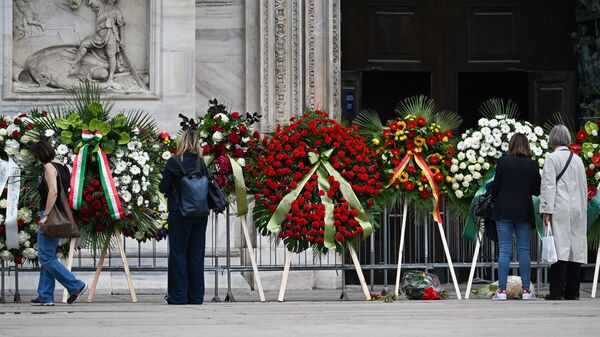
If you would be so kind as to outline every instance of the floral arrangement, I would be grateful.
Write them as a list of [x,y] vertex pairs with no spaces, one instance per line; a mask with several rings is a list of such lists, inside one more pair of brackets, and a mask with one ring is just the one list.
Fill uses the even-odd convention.
[[[523,294],[522,283],[521,276],[509,275],[507,281],[507,299],[521,299]],[[487,285],[480,288],[476,290],[472,290],[472,292],[475,296],[482,297],[492,298],[495,293],[499,288],[498,281]],[[533,283],[530,283],[530,291],[535,294],[535,287]]]
[[357,118],[357,124],[364,129],[364,134],[371,137],[372,144],[377,148],[376,152],[384,169],[391,177],[387,186],[391,188],[391,193],[404,196],[410,203],[420,208],[422,214],[431,212],[433,202],[433,214],[436,221],[441,223],[440,206],[442,196],[448,190],[447,182],[450,178],[450,167],[456,152],[453,142],[453,129],[457,128],[461,122],[460,117],[454,113],[446,112],[437,112],[433,100],[421,96],[407,99],[400,104],[397,110],[398,118],[391,121],[384,127],[379,120],[378,116],[370,112],[364,112]]
[[[48,139],[55,146],[58,156],[63,156],[65,161],[73,166],[69,200],[81,233],[92,249],[96,249],[115,235],[122,233],[142,241],[155,236],[157,219],[153,218],[152,208],[159,204],[157,186],[161,174],[156,166],[158,158],[163,155],[152,146],[156,138],[155,122],[142,112],[122,113],[110,116],[112,105],[102,101],[99,88],[88,83],[73,91],[73,100],[68,102],[68,110],[57,109],[45,116],[32,115],[28,134],[33,139]],[[24,182],[26,189],[26,199],[32,201],[40,200],[37,191],[37,181],[34,177],[39,176],[42,167],[32,165],[26,169]],[[68,159],[72,152],[76,154],[74,158]]]
[[577,131],[574,142],[569,145],[569,149],[574,153],[580,156],[583,161],[586,171],[588,190],[588,198],[589,202],[588,211],[588,238],[591,247],[597,247],[600,240],[600,207],[600,202],[598,192],[598,187],[600,183],[600,138],[599,136],[600,122],[587,121],[582,129]]
[[326,112],[309,110],[297,119],[291,118],[289,125],[277,126],[275,134],[263,139],[264,149],[250,170],[251,184],[255,194],[254,223],[262,235],[277,234],[289,251],[300,252],[310,247],[325,254],[330,248],[340,252],[343,247],[357,244],[360,240],[369,236],[376,224],[371,213],[375,211],[375,200],[379,195],[379,191],[383,186],[376,155],[368,146],[364,138],[357,133],[357,127],[344,127],[328,117]]
[[517,120],[519,110],[515,102],[498,99],[490,99],[483,103],[479,110],[483,117],[478,122],[478,128],[467,130],[461,135],[461,139],[457,145],[458,153],[452,161],[451,172],[452,176],[451,183],[452,193],[448,194],[452,200],[452,213],[457,214],[459,218],[466,217],[464,237],[468,240],[474,240],[477,232],[476,220],[470,211],[474,198],[485,193],[485,185],[492,180],[495,170],[496,161],[508,151],[510,138],[516,133],[524,134],[528,138],[533,155],[532,159],[537,161],[541,170],[544,164],[544,159],[548,151],[547,133],[542,127],[533,125],[526,121]]
[[[496,111],[494,115],[481,118],[478,122],[479,128],[467,130],[461,135],[461,139],[457,146],[459,152],[452,162],[451,171],[453,175],[452,184],[453,193],[456,198],[466,200],[469,204],[485,178],[495,166],[496,160],[508,151],[509,139],[516,133],[524,134],[529,139],[534,161],[538,161],[540,168],[543,167],[545,155],[548,151],[547,135],[543,128],[524,121],[516,121],[514,112],[516,107],[507,106]],[[504,104],[496,102],[489,101],[483,104]]]
[[393,292],[388,293],[384,292],[378,293],[371,293],[371,300],[369,301],[380,301],[384,302],[389,303],[393,302],[397,300],[397,295]]
[[224,105],[214,99],[209,101],[209,108],[205,115],[195,120],[179,115],[182,119],[181,126],[184,131],[189,129],[196,130],[202,144],[205,161],[212,175],[224,194],[229,197],[236,196],[238,214],[245,214],[247,208],[245,178],[243,174],[250,166],[248,161],[255,155],[260,144],[260,135],[258,131],[252,131],[252,125],[259,121],[261,116],[256,113],[243,115],[238,112],[229,112]]
[[442,288],[439,279],[436,275],[418,271],[410,271],[405,273],[402,283],[402,289],[408,300],[439,300],[448,298],[448,292]]

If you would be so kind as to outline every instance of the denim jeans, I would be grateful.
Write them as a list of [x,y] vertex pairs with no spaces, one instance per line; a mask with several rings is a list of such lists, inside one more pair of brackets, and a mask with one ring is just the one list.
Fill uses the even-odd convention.
[[529,290],[530,284],[531,261],[530,260],[530,242],[532,229],[531,224],[523,222],[518,222],[507,220],[497,220],[496,223],[498,236],[499,252],[498,268],[499,286],[499,290],[506,290],[513,244],[513,231],[516,235],[516,242],[520,273],[524,290]]
[[41,302],[54,302],[55,281],[57,281],[65,287],[70,294],[74,294],[84,286],[84,282],[76,278],[63,264],[59,262],[56,256],[56,252],[60,239],[47,237],[43,234],[41,230],[38,230],[38,251],[39,261],[41,266],[38,287],[38,297]]

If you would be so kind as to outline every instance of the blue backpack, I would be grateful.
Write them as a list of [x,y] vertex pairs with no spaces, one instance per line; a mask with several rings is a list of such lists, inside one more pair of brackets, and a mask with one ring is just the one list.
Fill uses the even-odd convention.
[[208,204],[208,197],[209,181],[206,170],[203,170],[202,159],[198,158],[196,163],[196,167],[192,172],[187,172],[184,167],[180,157],[176,156],[173,158],[180,168],[183,174],[181,181],[181,190],[179,194],[179,210],[184,217],[204,217],[209,215],[210,211]]

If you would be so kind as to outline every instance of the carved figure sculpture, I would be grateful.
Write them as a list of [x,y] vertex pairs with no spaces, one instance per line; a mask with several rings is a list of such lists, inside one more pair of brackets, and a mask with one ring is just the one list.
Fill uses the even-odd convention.
[[18,33],[21,37],[30,31],[31,26],[35,26],[42,30],[44,29],[43,25],[36,17],[38,14],[32,10],[30,0],[14,0],[14,17],[16,25],[15,28]]
[[77,66],[90,49],[103,49],[108,59],[109,65],[109,72],[107,81],[112,82],[114,74],[117,69],[117,56],[121,48],[124,48],[123,44],[124,28],[125,23],[121,12],[117,7],[118,0],[104,0],[104,3],[99,0],[88,0],[88,5],[97,13],[96,28],[96,32],[81,41],[75,58],[72,63]]

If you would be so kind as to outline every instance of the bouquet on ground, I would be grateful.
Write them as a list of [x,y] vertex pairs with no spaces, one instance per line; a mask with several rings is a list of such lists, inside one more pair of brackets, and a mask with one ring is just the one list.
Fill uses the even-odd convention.
[[[47,139],[54,145],[58,155],[66,156],[66,163],[72,167],[69,201],[74,213],[80,232],[92,249],[96,249],[112,237],[121,233],[142,241],[154,237],[157,225],[152,210],[159,203],[157,187],[161,175],[156,160],[162,154],[153,147],[156,138],[155,123],[148,115],[139,111],[124,114],[120,113],[111,117],[110,112],[112,105],[102,100],[100,88],[87,83],[73,91],[73,100],[68,102],[67,109],[56,109],[46,116],[32,117],[30,135],[34,139]],[[26,169],[24,183],[26,187],[26,199],[32,201],[39,200],[36,177],[40,175],[41,167],[32,165]],[[72,152],[76,156],[72,158],[68,158]]]
[[377,148],[376,152],[385,171],[391,177],[388,183],[388,187],[394,196],[402,195],[410,203],[416,206],[419,213],[424,214],[431,213],[432,209],[435,221],[441,223],[440,206],[441,201],[448,188],[449,170],[456,152],[453,142],[453,134],[452,130],[458,127],[462,121],[459,116],[451,112],[440,112],[436,110],[433,100],[422,96],[408,98],[399,105],[397,110],[398,118],[390,121],[384,127],[376,114],[368,111],[361,113],[357,119],[357,124],[362,128],[361,132],[371,139],[372,144]]
[[209,170],[214,177],[216,182],[224,194],[230,198],[234,196],[237,203],[237,211],[239,215],[247,213],[247,200],[244,171],[248,170],[250,166],[250,160],[255,157],[260,143],[260,132],[252,130],[253,125],[259,121],[261,116],[256,113],[243,115],[238,112],[230,112],[215,99],[209,101],[209,109],[205,115],[194,120],[181,115],[182,120],[181,126],[184,131],[189,129],[196,130],[202,144],[204,157]]
[[586,170],[586,174],[588,189],[588,198],[589,202],[588,211],[588,235],[590,246],[596,248],[600,239],[600,195],[598,195],[598,186],[600,183],[600,135],[599,137],[600,122],[587,121],[582,129],[577,132],[575,136],[575,141],[568,146],[572,152],[580,156],[583,161]]
[[436,275],[419,271],[409,271],[404,274],[401,287],[408,300],[440,300],[449,298],[446,290],[442,288],[439,279]]
[[330,249],[340,251],[349,245],[354,245],[370,235],[375,225],[373,214],[376,210],[374,206],[382,185],[377,158],[363,137],[356,132],[356,127],[344,127],[328,117],[326,112],[309,110],[297,119],[292,117],[289,125],[278,126],[273,136],[263,138],[264,150],[250,170],[252,187],[255,192],[254,223],[261,235],[277,234],[289,251],[300,252],[310,247],[325,254]]
[[[521,299],[523,294],[522,280],[520,276],[509,275],[507,281],[507,299]],[[487,285],[480,288],[476,290],[472,290],[472,292],[475,296],[482,297],[492,298],[495,293],[499,288],[498,281]],[[530,283],[530,292],[535,294],[535,287],[533,283]]]

